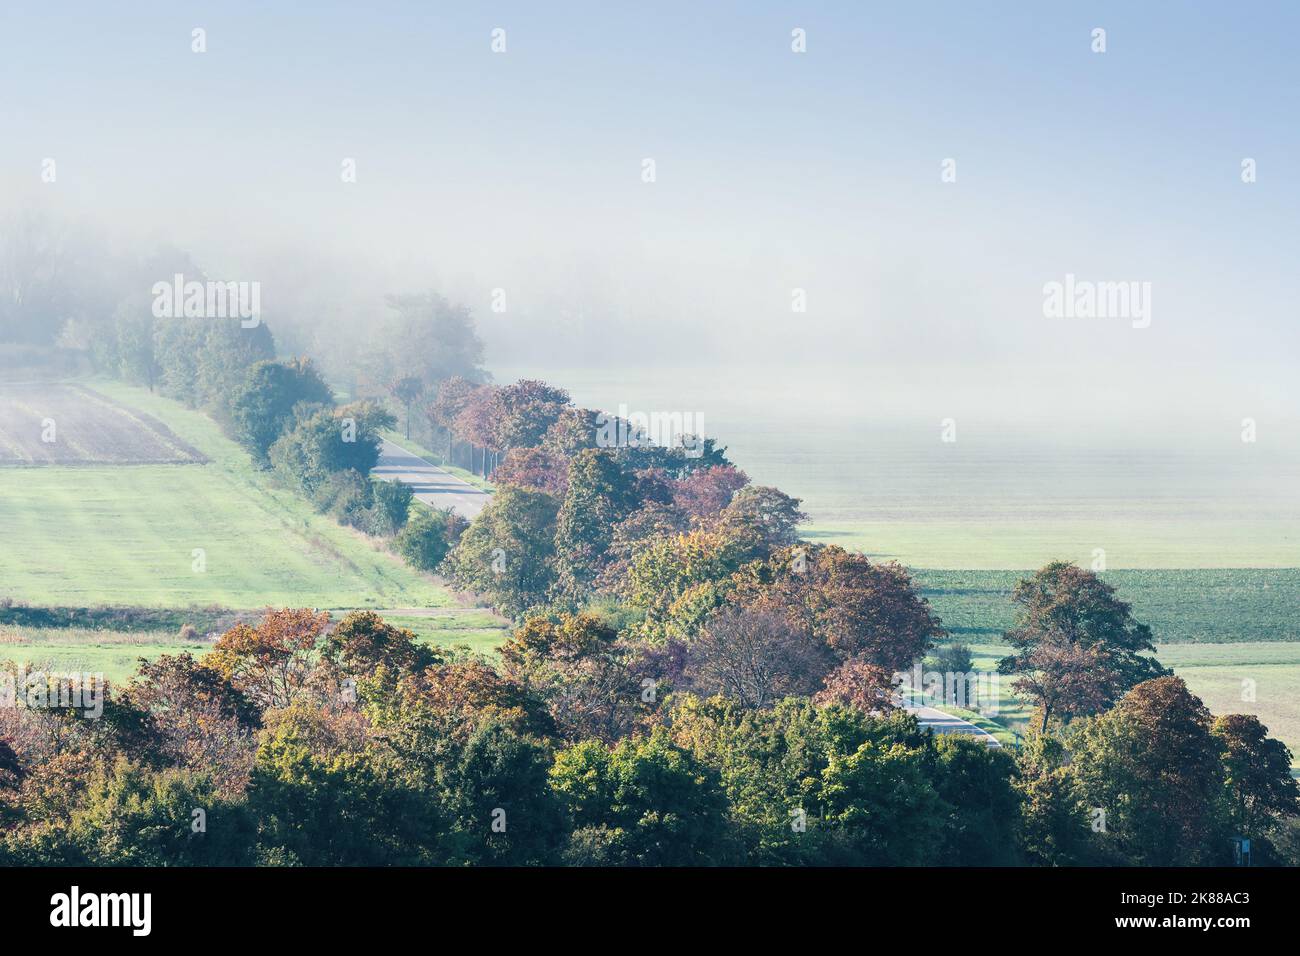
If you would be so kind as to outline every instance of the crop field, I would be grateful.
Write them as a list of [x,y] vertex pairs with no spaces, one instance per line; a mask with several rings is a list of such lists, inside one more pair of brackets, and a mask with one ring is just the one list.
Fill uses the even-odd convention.
[[25,385],[0,385],[0,465],[184,464],[205,462],[207,457],[153,416],[134,410],[92,389],[74,384],[36,383]]
[[[371,540],[318,514],[291,492],[275,488],[209,417],[141,389],[104,381],[93,392],[138,421],[157,420],[184,445],[195,449],[204,464],[87,464],[0,468],[0,597],[35,605],[82,607],[97,604],[166,607],[215,604],[242,610],[270,605],[332,607],[422,607],[455,605],[451,594],[431,578],[410,569]],[[60,391],[72,410],[74,395],[98,409],[102,403],[79,388]]]
[[[1171,643],[1300,642],[1300,569],[1224,569],[1111,570],[1102,575],[1133,608],[1134,617],[1152,627],[1156,640]],[[914,572],[917,582],[950,633],[966,641],[996,641],[1013,623],[1015,608],[1010,599],[1015,583],[1029,573],[1016,571],[941,571],[921,569]]]

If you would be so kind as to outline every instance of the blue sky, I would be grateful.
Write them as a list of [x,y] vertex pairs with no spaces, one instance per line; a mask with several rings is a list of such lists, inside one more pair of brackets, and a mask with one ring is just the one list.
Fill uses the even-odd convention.
[[[633,351],[699,354],[743,346],[757,362],[851,360],[965,368],[977,363],[1015,366],[1027,358],[1072,369],[1116,366],[1117,381],[1166,378],[1187,367],[1219,384],[1258,379],[1258,367],[1296,353],[1299,74],[1296,4],[1104,3],[517,3],[9,3],[0,22],[0,200],[56,204],[114,230],[171,238],[230,270],[253,269],[292,248],[406,285],[428,281],[482,309],[491,287],[509,287],[516,305],[496,343],[508,351],[520,326],[545,331],[556,323],[594,339],[614,328]],[[1099,280],[1151,280],[1156,292],[1152,328],[1050,326],[1040,313],[1041,285],[1069,272]],[[789,289],[807,288],[809,307],[790,343]],[[37,184],[41,158],[58,159],[58,185]],[[1243,157],[1258,161],[1258,183],[1244,186],[1238,176]],[[339,184],[341,158],[357,159],[358,183]],[[191,53],[190,30],[206,28],[208,53]],[[505,28],[508,53],[491,53],[490,30]],[[807,30],[807,54],[790,52],[792,28]],[[940,183],[940,161],[957,160],[957,183]],[[1090,51],[1092,28],[1107,29],[1107,53]],[[639,181],[642,158],[656,160],[657,183]]]

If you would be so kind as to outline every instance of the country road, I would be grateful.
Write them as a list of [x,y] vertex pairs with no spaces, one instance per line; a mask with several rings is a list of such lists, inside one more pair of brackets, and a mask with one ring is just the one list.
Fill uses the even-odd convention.
[[989,733],[968,721],[928,706],[922,706],[911,703],[904,703],[904,709],[916,715],[921,726],[932,728],[936,734],[956,733],[974,736],[988,747],[1001,748],[1001,743]]
[[371,473],[373,477],[385,480],[398,480],[412,487],[415,498],[433,507],[441,509],[449,508],[471,521],[481,512],[491,498],[490,494],[392,442],[385,439],[382,444],[378,463]]

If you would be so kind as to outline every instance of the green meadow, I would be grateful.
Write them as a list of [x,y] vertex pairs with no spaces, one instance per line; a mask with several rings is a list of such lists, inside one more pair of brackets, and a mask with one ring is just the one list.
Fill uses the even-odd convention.
[[95,390],[157,418],[211,459],[208,464],[6,467],[0,471],[0,597],[40,605],[77,606],[104,604],[160,607],[216,604],[241,610],[273,605],[336,607],[418,607],[454,605],[452,595],[430,577],[414,571],[366,537],[317,514],[293,493],[277,488],[207,416],[141,389],[112,382],[95,382]]

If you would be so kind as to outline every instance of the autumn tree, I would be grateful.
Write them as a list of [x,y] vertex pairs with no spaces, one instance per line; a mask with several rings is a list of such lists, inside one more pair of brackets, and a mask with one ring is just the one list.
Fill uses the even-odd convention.
[[1102,581],[1096,574],[1066,562],[1053,562],[1017,584],[1012,598],[1019,608],[1015,627],[1003,635],[1017,652],[999,662],[1000,673],[1023,675],[1013,686],[1041,707],[1043,727],[1053,715],[1069,718],[1101,712],[1136,684],[1169,673],[1155,658],[1150,628],[1132,619],[1131,606],[1116,597],[1114,587]]
[[528,490],[540,491],[562,498],[567,490],[568,478],[568,463],[562,456],[545,448],[510,448],[503,459],[491,473],[490,480],[496,485],[509,485]]
[[553,618],[535,616],[528,619],[500,649],[503,672],[531,694],[543,701],[562,738],[573,741],[592,737],[612,743],[629,733],[651,709],[642,702],[643,672],[637,648],[620,639],[617,632],[589,614],[561,614]]
[[737,576],[737,583],[728,600],[741,605],[761,602],[790,616],[831,649],[840,660],[858,657],[891,673],[905,669],[945,633],[926,600],[917,593],[907,570],[895,563],[874,564],[864,556],[833,546],[801,546],[775,551],[768,560],[749,564]]
[[744,706],[762,708],[785,696],[810,696],[819,690],[826,674],[834,663],[828,647],[817,640],[803,625],[776,611],[764,608],[727,607],[713,613],[706,622],[700,635],[688,645],[687,677],[693,687],[704,696],[719,694],[736,699]]
[[701,520],[714,517],[731,503],[736,493],[749,483],[749,478],[744,472],[731,465],[717,465],[693,471],[676,482],[672,491],[674,505],[692,519]]
[[237,624],[220,637],[212,650],[200,663],[215,670],[262,708],[287,707],[306,692],[308,679],[316,659],[317,646],[330,623],[330,613],[299,609],[269,610],[256,626],[243,623]]
[[1225,782],[1219,740],[1212,734],[1210,713],[1179,677],[1167,676],[1140,683],[1128,691],[1112,709],[1087,721],[1069,741],[1072,757],[1071,770],[1086,804],[1104,812],[1105,843],[1130,863],[1149,866],[1210,865],[1223,862],[1229,846],[1220,810]]

